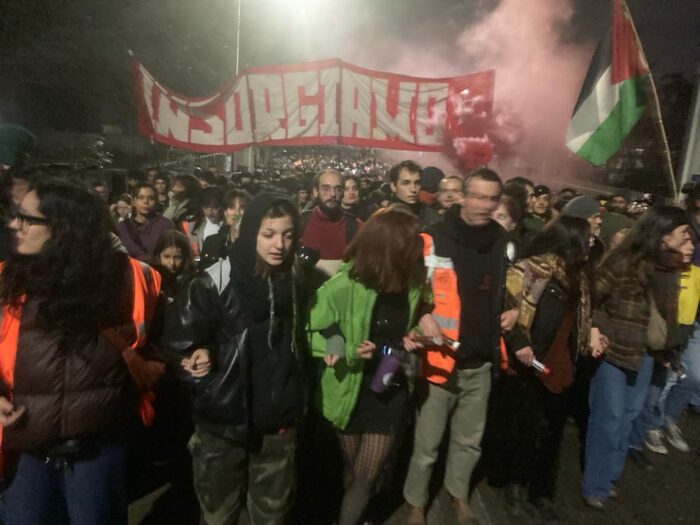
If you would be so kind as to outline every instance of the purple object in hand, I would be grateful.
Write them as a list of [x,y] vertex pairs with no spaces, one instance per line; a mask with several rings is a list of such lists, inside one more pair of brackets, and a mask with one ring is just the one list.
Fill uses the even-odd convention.
[[384,354],[376,370],[371,382],[370,387],[375,393],[380,394],[384,392],[389,386],[393,384],[393,378],[400,365],[400,361],[394,355],[388,354]]

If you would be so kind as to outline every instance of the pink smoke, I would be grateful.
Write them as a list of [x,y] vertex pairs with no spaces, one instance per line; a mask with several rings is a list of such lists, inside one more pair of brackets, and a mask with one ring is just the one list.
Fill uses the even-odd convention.
[[493,159],[493,149],[494,145],[486,135],[479,137],[457,137],[451,140],[451,144],[454,154],[459,161],[459,167],[465,170],[469,170],[481,165],[486,165]]
[[561,187],[575,180],[582,170],[590,170],[587,165],[571,155],[565,144],[566,128],[593,50],[593,41],[585,45],[566,43],[562,38],[571,28],[573,0],[502,0],[498,7],[475,25],[467,28],[462,32],[446,61],[444,42],[421,42],[420,47],[407,43],[392,42],[383,49],[402,49],[391,56],[357,56],[361,64],[407,74],[426,76],[446,76],[493,68],[497,71],[493,112],[485,118],[473,114],[469,105],[462,105],[460,116],[461,125],[446,136],[447,155],[417,154],[395,151],[385,153],[392,160],[412,157],[424,165],[436,165],[447,171],[464,171],[486,163],[498,170],[504,179],[519,175],[528,177],[545,184]]
[[[448,77],[491,68],[497,70],[494,107],[489,119],[474,119],[466,107],[460,128],[445,139],[450,151],[447,155],[386,150],[387,160],[396,161],[411,158],[423,165],[435,165],[447,172],[464,171],[485,158],[506,179],[520,174],[554,186],[563,186],[588,166],[571,155],[564,145],[566,128],[593,50],[594,41],[584,45],[565,42],[561,37],[572,32],[573,0],[502,0],[497,8],[489,12],[477,2],[472,5],[486,13],[479,22],[464,29],[456,40],[449,41],[444,34],[434,30],[399,37],[382,32],[382,23],[372,9],[356,10],[344,17],[343,24],[337,25],[337,11],[334,2],[317,2],[318,30],[310,36],[308,60],[336,56],[365,67],[410,75],[430,77]],[[449,23],[460,23],[455,17]]]
[[459,46],[475,69],[496,68],[496,77],[494,125],[489,136],[496,145],[494,164],[505,178],[519,175],[532,177],[539,182],[551,183],[565,178],[573,179],[580,164],[572,161],[564,143],[566,128],[591,56],[592,47],[564,43],[561,37],[570,27],[573,11],[572,0],[543,0],[524,2],[517,0],[502,0],[498,8],[487,16],[476,26],[465,30],[459,38]]

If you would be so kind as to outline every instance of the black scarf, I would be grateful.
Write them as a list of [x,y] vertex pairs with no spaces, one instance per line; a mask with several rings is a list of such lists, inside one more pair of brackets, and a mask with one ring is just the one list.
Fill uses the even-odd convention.
[[460,348],[457,353],[457,361],[468,367],[476,367],[491,360],[493,347],[496,313],[501,308],[496,302],[503,258],[504,242],[499,242],[505,235],[500,226],[494,221],[478,226],[469,225],[460,217],[460,208],[456,207],[445,211],[442,229],[447,239],[448,256],[452,259],[458,282],[458,289],[461,301],[460,324]]

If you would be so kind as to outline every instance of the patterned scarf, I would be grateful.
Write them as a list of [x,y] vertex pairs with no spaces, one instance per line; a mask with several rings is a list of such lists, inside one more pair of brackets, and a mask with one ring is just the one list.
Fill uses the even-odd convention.
[[[507,274],[506,285],[511,301],[510,308],[517,308],[519,312],[517,323],[529,338],[538,303],[552,278],[556,279],[567,292],[569,285],[563,260],[554,254],[544,254],[520,260],[517,264],[509,269]],[[578,334],[578,352],[587,352],[592,323],[591,316],[590,285],[586,275],[582,273],[580,287],[580,297],[577,308]]]

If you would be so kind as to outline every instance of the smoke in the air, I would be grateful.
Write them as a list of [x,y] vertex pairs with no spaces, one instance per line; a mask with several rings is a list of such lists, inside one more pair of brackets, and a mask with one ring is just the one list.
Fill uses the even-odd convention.
[[419,30],[412,26],[401,32],[385,30],[391,20],[379,20],[371,9],[348,10],[341,25],[332,23],[337,15],[337,2],[317,2],[318,29],[307,44],[310,51],[304,58],[317,59],[335,56],[364,67],[415,76],[436,77],[456,76],[487,69],[496,69],[494,109],[488,119],[478,119],[464,112],[458,132],[446,138],[450,154],[444,155],[385,150],[389,160],[415,159],[424,166],[435,165],[446,171],[464,171],[481,162],[488,162],[505,178],[520,175],[557,186],[576,178],[577,170],[586,169],[584,164],[571,156],[565,146],[565,131],[596,42],[580,43],[569,37],[573,32],[574,0],[502,0],[492,9],[493,2],[474,1],[468,11],[443,12],[438,7],[418,23]]
[[501,152],[496,147],[494,163],[505,177],[520,175],[527,176],[541,182],[550,182],[573,178],[579,163],[573,162],[564,142],[566,128],[591,56],[591,47],[568,43],[566,37],[574,13],[571,0],[542,0],[523,2],[519,0],[502,0],[499,6],[474,27],[468,28],[460,35],[458,44],[469,63],[478,69],[496,68],[496,76],[494,125],[490,137],[493,143],[501,146]]

